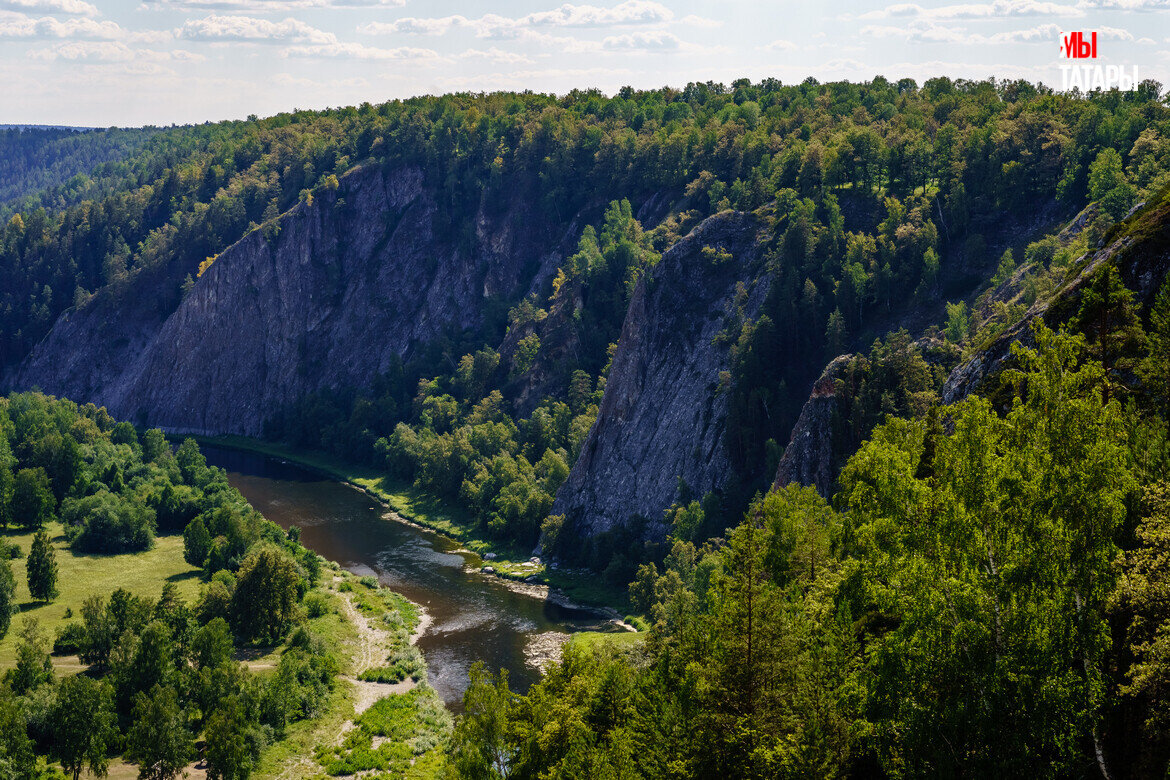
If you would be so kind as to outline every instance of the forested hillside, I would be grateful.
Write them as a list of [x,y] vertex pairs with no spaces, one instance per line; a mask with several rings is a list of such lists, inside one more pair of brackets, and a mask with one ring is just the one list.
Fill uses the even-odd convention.
[[1167,718],[1170,558],[1167,554],[1170,478],[1170,228],[1165,190],[1144,212],[1110,233],[1110,249],[1086,254],[1056,275],[1058,290],[1032,308],[1025,335],[997,342],[984,328],[956,339],[969,358],[950,380],[981,373],[975,394],[942,406],[924,349],[901,334],[833,370],[840,405],[829,413],[840,441],[879,420],[841,470],[831,500],[794,482],[755,498],[741,521],[716,539],[704,539],[704,509],[697,502],[674,513],[664,560],[641,565],[629,589],[631,602],[653,622],[644,645],[575,647],[525,696],[509,691],[507,679],[478,666],[453,738],[451,760],[465,777],[936,777],[941,776],[1162,777],[1170,764]]
[[[17,393],[0,410],[0,505],[15,524],[58,523],[71,550],[118,553],[150,547],[159,533],[184,531],[184,552],[209,582],[198,604],[93,602],[58,640],[85,654],[97,683],[43,681],[45,641],[27,627],[18,669],[0,703],[0,739],[26,762],[76,700],[104,712],[110,740],[84,757],[132,747],[154,714],[181,712],[180,748],[201,731],[236,746],[222,761],[255,761],[261,743],[323,699],[336,672],[318,641],[290,630],[310,607],[318,559],[244,505],[190,443],[172,453],[160,431],[256,435],[361,464],[468,516],[477,536],[628,590],[629,609],[650,627],[640,642],[576,642],[525,696],[478,666],[449,746],[430,699],[412,704],[419,735],[388,743],[391,713],[379,710],[316,760],[330,772],[448,768],[464,777],[1164,776],[1168,768],[1170,396],[1170,108],[1152,81],[1131,92],[1058,93],[1023,82],[877,79],[867,83],[709,83],[646,92],[454,95],[146,132],[56,151],[33,145],[4,159],[62,159],[37,194],[30,173],[0,237],[0,359],[8,385],[54,392],[86,406]],[[278,679],[298,681],[296,705],[256,680],[227,695],[243,671],[220,656],[236,643],[286,642]],[[39,536],[25,569],[30,583],[52,580],[52,540]],[[272,610],[253,607],[256,571],[285,584]],[[125,142],[125,150],[78,178],[52,178]],[[222,649],[209,672],[191,633]],[[133,660],[162,646],[167,664]],[[0,564],[0,598],[15,590]]]
[[[224,471],[209,467],[192,439],[174,449],[157,428],[140,433],[126,422],[115,422],[104,409],[30,393],[0,398],[0,658],[5,670],[0,684],[0,773],[18,779],[62,777],[55,764],[76,780],[82,771],[103,777],[113,764],[138,763],[143,777],[172,778],[199,759],[214,777],[248,777],[268,747],[344,701],[335,689],[338,672],[347,664],[333,586],[322,582],[323,560],[258,513],[227,482]],[[418,618],[414,606],[373,586],[359,586],[371,612],[384,602],[407,635]],[[436,704],[433,692],[422,685],[401,717]],[[272,654],[271,662],[252,666],[240,660]],[[27,549],[9,541],[33,535]],[[166,555],[146,554],[157,545],[166,547]],[[416,664],[413,673],[418,680],[426,673]],[[98,583],[121,583],[104,591]]]
[[[564,550],[600,569],[611,565],[615,584],[629,578],[641,557],[662,555],[665,509],[705,500],[713,534],[736,520],[756,491],[770,484],[810,385],[830,359],[905,325],[913,334],[944,320],[952,342],[978,322],[1008,327],[1077,248],[1046,237],[1092,202],[1075,235],[1083,246],[1095,245],[1130,207],[1166,181],[1167,110],[1152,82],[1131,93],[1056,94],[1023,82],[925,82],[696,84],[651,92],[455,95],[158,132],[135,160],[134,176],[106,180],[100,195],[63,208],[22,212],[8,220],[3,243],[3,352],[9,384],[95,400],[140,424],[211,433],[260,433],[365,461],[464,506],[496,537],[531,546],[539,537],[599,540]],[[976,296],[1018,276],[1029,289],[1011,302]],[[658,409],[665,387],[692,393],[671,410]],[[677,335],[687,339],[675,359],[654,361]],[[694,331],[665,326],[674,313],[696,326]]]
[[0,208],[0,217],[7,221],[14,211],[27,211],[40,206],[57,209],[91,198],[117,182],[119,176],[126,176],[132,166],[127,159],[141,152],[156,129],[152,128],[94,130],[84,129],[1,126],[0,131]]

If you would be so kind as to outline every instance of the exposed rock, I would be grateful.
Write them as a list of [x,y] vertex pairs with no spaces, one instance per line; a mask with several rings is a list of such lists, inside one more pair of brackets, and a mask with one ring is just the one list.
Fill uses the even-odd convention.
[[285,404],[324,387],[365,386],[392,361],[447,330],[478,326],[487,296],[504,295],[514,299],[542,284],[560,263],[561,247],[573,238],[567,231],[547,226],[522,200],[498,218],[477,215],[475,241],[458,243],[434,232],[436,206],[419,170],[369,167],[349,173],[336,191],[322,191],[309,203],[302,203],[279,219],[279,234],[269,240],[260,229],[222,252],[174,312],[162,319],[150,303],[151,289],[131,289],[128,296],[105,296],[62,318],[8,382],[16,388],[39,387],[47,392],[106,405],[114,415],[180,432],[259,434],[264,420]]
[[[740,283],[750,284],[760,272],[758,237],[762,227],[756,216],[728,211],[706,220],[665,254],[653,272],[640,280],[632,296],[596,422],[554,504],[552,514],[563,514],[578,533],[592,535],[627,523],[637,515],[649,521],[647,533],[661,535],[663,513],[676,498],[679,477],[699,496],[719,489],[732,472],[725,448],[726,396],[719,392],[720,372],[728,369],[729,345],[716,339]],[[754,317],[766,293],[767,284],[750,285],[743,316]],[[704,246],[726,249],[734,258],[719,263],[703,255]]]
[[804,404],[776,472],[773,488],[779,488],[793,482],[814,487],[824,496],[828,496],[836,479],[836,466],[833,455],[833,442],[832,419],[838,404],[836,380],[853,359],[853,355],[842,355],[831,361],[814,385],[808,401]]
[[[981,389],[988,379],[997,375],[1010,364],[1012,343],[1034,346],[1033,324],[1041,321],[1054,330],[1064,323],[1078,310],[1084,288],[1105,262],[1115,262],[1123,281],[1143,307],[1150,306],[1170,267],[1170,205],[1161,203],[1143,212],[1130,211],[1132,222],[1127,222],[1108,246],[1089,253],[1074,262],[1077,274],[1051,297],[1033,304],[1020,321],[951,372],[943,388],[942,396],[945,403],[954,403]],[[1087,221],[1088,208],[1073,223]]]

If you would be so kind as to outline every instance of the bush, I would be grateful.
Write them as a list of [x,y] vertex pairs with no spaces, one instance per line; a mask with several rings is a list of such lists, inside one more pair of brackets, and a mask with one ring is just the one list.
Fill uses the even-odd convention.
[[54,655],[74,655],[79,653],[87,637],[86,629],[81,623],[71,622],[58,629],[52,651]]
[[327,598],[322,593],[312,592],[305,597],[303,602],[307,615],[311,619],[318,618],[330,612],[330,605]]
[[396,651],[388,657],[388,665],[367,670],[360,675],[359,679],[366,681],[391,684],[400,682],[408,677],[418,683],[425,678],[425,662],[421,653],[415,646],[409,645]]
[[155,527],[155,512],[149,508],[103,490],[91,496],[66,501],[63,507],[62,518],[66,525],[66,532],[75,550],[86,552],[115,553],[147,550],[153,546]]

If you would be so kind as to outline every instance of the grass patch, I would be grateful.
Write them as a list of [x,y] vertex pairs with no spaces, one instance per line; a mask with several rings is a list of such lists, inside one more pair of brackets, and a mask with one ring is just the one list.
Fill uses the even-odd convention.
[[330,775],[337,776],[373,771],[385,772],[390,777],[420,777],[437,775],[443,764],[442,754],[451,726],[451,717],[432,688],[423,684],[405,694],[391,695],[380,700],[355,720],[355,728],[346,735],[341,745],[320,747],[316,752],[317,759]]
[[[352,686],[338,679],[329,695],[321,712],[313,718],[290,723],[283,738],[263,749],[254,777],[258,780],[282,776],[289,777],[289,766],[298,765],[291,777],[309,777],[319,773],[302,771],[305,760],[312,756],[318,745],[333,741],[342,730],[343,725],[352,715],[354,706]],[[328,590],[325,583],[312,592],[318,593],[329,602],[330,610],[306,622],[306,628],[324,640],[327,646],[334,649],[343,670],[352,665],[352,649],[357,641],[357,629],[341,615],[339,597]]]
[[[183,598],[190,603],[197,599],[202,584],[198,570],[183,559],[183,541],[181,535],[158,536],[152,550],[136,553],[109,554],[75,554],[67,548],[60,523],[46,525],[55,550],[59,573],[58,580],[59,597],[48,603],[34,601],[27,590],[26,557],[30,549],[33,533],[9,531],[3,534],[4,541],[19,546],[23,557],[10,561],[17,583],[17,597],[20,613],[14,616],[13,628],[0,643],[0,669],[7,669],[15,664],[16,630],[23,616],[36,617],[50,638],[69,621],[79,619],[81,605],[87,597],[96,594],[106,598],[120,586],[136,595],[158,599],[165,582],[175,582]],[[66,618],[66,610],[72,610],[73,618]]]
[[395,650],[387,659],[387,665],[367,670],[361,674],[359,679],[365,681],[394,684],[402,681],[409,677],[416,682],[424,681],[426,674],[426,663],[420,651],[413,645],[405,645]]
[[579,632],[571,635],[568,644],[579,650],[596,650],[603,647],[611,647],[617,649],[632,647],[642,643],[645,639],[645,634],[641,632],[634,632],[624,631],[622,632]]

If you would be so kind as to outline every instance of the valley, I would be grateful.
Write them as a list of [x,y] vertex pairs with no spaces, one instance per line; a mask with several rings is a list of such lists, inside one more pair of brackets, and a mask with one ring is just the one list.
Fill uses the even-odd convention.
[[31,128],[0,133],[0,156],[15,174],[0,195],[0,553],[0,773],[24,780],[109,772],[169,780],[191,765],[213,778],[332,777],[1162,777],[1170,756],[1170,106],[1155,81],[1129,91],[1057,92],[1037,82],[938,78],[705,82],[648,90],[457,93],[227,122],[77,134]]

